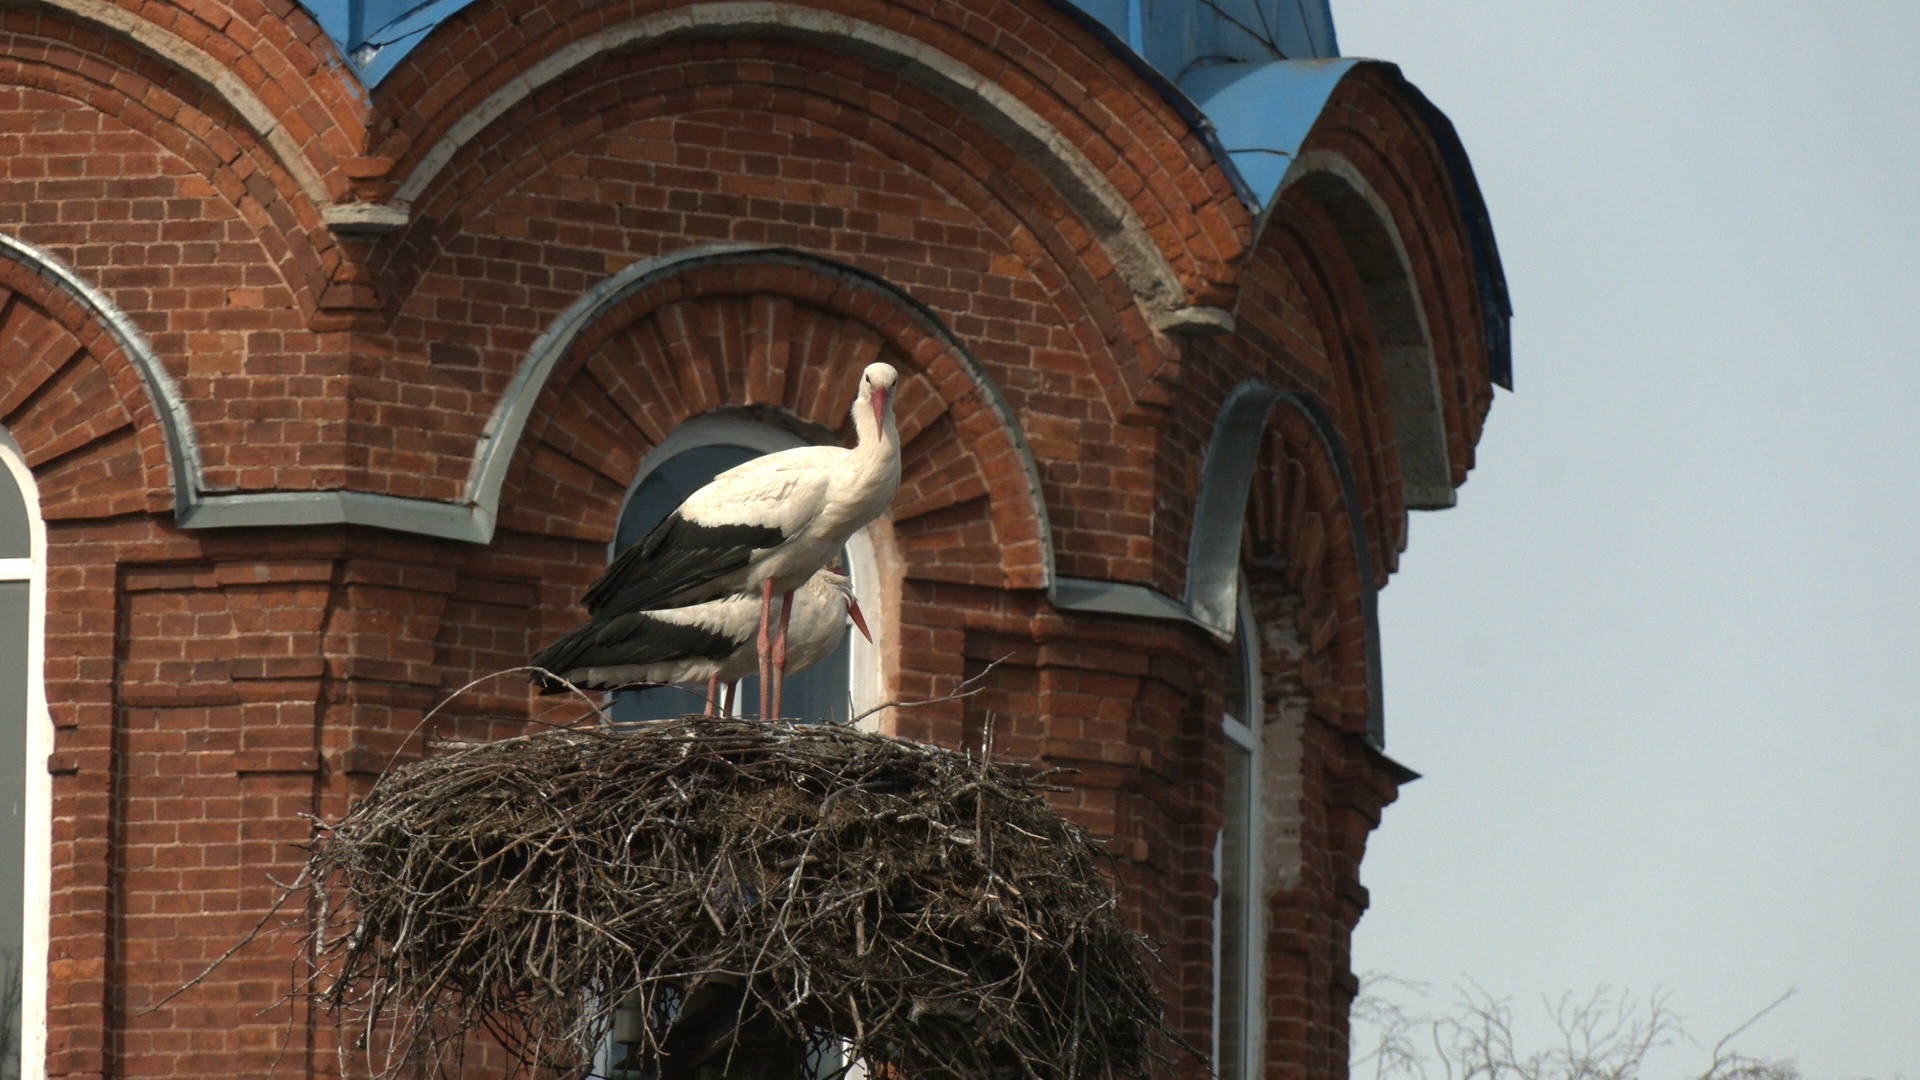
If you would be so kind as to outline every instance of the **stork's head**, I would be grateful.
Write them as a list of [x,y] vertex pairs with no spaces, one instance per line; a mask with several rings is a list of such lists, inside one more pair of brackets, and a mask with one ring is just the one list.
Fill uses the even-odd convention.
[[860,389],[854,405],[855,420],[857,425],[863,420],[860,414],[863,409],[870,409],[875,429],[882,432],[887,426],[887,420],[892,411],[894,391],[899,378],[896,369],[884,362],[876,362],[867,366],[863,373]]
[[817,572],[807,584],[809,588],[816,588],[840,600],[844,605],[847,614],[861,634],[871,642],[872,637],[856,599],[850,578],[832,567]]

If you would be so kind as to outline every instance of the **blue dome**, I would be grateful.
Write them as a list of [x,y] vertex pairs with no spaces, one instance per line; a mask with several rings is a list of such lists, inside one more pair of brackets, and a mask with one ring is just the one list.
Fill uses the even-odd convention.
[[1339,55],[1329,0],[1065,0],[1103,26],[1168,78],[1177,82],[1198,68],[1222,62],[1261,62],[1282,59],[1320,59]]
[[[1334,57],[1338,49],[1328,0],[1056,0],[1062,6],[1070,6],[1104,28],[1170,80],[1178,81],[1209,64]],[[474,0],[301,0],[345,56],[364,86],[378,84],[437,24]]]

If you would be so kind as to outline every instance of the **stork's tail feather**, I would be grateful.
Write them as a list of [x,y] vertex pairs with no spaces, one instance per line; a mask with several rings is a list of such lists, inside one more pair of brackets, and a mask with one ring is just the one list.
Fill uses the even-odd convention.
[[528,680],[537,687],[540,696],[551,696],[578,691],[592,693],[646,689],[670,684],[655,682],[610,683],[591,679],[573,681],[543,670],[531,673]]

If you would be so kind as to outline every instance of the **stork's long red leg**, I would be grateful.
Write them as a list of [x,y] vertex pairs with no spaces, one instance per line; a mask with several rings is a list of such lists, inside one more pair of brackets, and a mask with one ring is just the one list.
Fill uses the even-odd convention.
[[719,677],[717,673],[709,678],[707,686],[705,716],[710,717],[715,715],[719,694]]
[[763,720],[771,719],[771,656],[772,644],[770,639],[769,628],[773,594],[773,583],[770,577],[762,586],[762,609],[757,638],[760,685],[760,715]]
[[774,714],[778,716],[781,712],[781,699],[787,655],[787,641],[794,591],[788,591],[783,595],[777,636],[773,648],[773,676],[774,680],[773,701]]

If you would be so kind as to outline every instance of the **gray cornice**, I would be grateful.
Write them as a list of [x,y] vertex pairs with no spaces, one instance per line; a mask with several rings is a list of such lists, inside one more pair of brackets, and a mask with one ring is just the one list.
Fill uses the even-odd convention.
[[483,544],[491,540],[494,523],[492,512],[477,506],[349,491],[316,491],[312,492],[271,492],[202,496],[185,510],[176,512],[176,522],[185,529],[354,525]]

